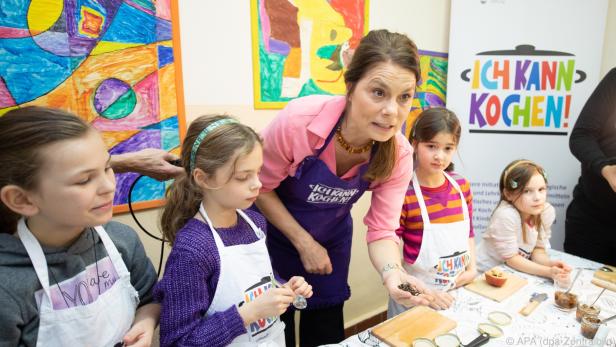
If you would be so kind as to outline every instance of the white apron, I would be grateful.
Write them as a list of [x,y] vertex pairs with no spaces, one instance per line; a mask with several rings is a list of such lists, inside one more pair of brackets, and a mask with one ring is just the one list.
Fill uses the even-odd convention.
[[[265,242],[265,235],[244,212],[238,209],[237,213],[249,224],[259,239],[255,243],[229,246],[224,245],[202,205],[199,211],[212,231],[220,257],[220,273],[214,297],[207,312],[208,315],[225,310],[234,305],[237,306],[251,301],[273,286],[272,281],[273,272]],[[265,318],[252,323],[246,327],[247,333],[235,338],[229,346],[254,346],[285,347],[284,326],[278,317]]]
[[[503,265],[504,261],[497,253],[494,249],[490,249],[492,246],[491,242],[487,242],[483,239],[477,247],[477,267],[480,272],[485,272],[496,266]],[[526,237],[527,241],[525,243],[522,235],[523,231],[522,227],[518,227],[516,236],[518,247],[517,254],[529,260],[531,259],[532,252],[536,247],[539,234],[537,230],[537,226],[531,227],[529,225],[525,225],[526,230]],[[550,248],[549,241],[544,241],[546,248]]]
[[526,237],[527,241],[525,243],[522,234],[524,231],[521,229],[519,234],[517,235],[518,241],[518,254],[526,259],[530,260],[532,253],[535,248],[537,244],[538,236],[537,226],[532,227],[527,224],[525,227],[527,229],[526,233]]
[[76,306],[57,310],[53,309],[51,298],[47,263],[42,248],[37,240],[27,227],[23,217],[18,224],[18,234],[31,260],[44,292],[39,307],[39,324],[37,346],[102,346],[106,347],[115,345],[121,342],[125,334],[131,327],[139,300],[138,294],[130,282],[130,274],[123,261],[120,254],[104,229],[100,226],[94,227],[101,239],[119,277],[114,284],[91,303],[83,306]]
[[[411,275],[416,277],[432,289],[445,291],[455,287],[455,278],[464,271],[470,260],[470,255],[468,250],[470,223],[467,204],[464,196],[457,182],[444,172],[444,176],[459,193],[464,220],[458,222],[444,223],[431,223],[422,193],[416,175],[413,175],[412,182],[414,190],[420,208],[423,224],[423,233],[421,246],[416,260],[413,265],[403,262],[404,269]],[[388,317],[392,317],[407,310],[407,308],[389,299]]]

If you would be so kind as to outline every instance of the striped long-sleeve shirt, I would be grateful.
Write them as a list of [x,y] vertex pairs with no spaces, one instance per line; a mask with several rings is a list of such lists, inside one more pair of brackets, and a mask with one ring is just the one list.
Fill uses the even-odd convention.
[[[396,232],[401,238],[404,244],[403,249],[403,254],[405,262],[409,264],[413,264],[417,258],[422,243],[423,235],[423,222],[417,198],[412,183],[408,187],[404,201],[400,218],[400,226]],[[420,187],[428,212],[431,223],[446,223],[462,221],[463,217],[462,206],[459,193],[451,184],[448,179],[442,185],[434,188]],[[470,183],[464,177],[452,172],[448,174],[459,184],[467,203],[470,222],[469,238],[474,237],[474,233],[472,223],[472,194],[470,188]]]

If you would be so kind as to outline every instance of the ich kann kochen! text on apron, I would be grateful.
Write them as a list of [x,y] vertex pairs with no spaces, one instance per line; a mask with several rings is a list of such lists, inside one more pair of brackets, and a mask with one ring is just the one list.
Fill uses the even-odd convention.
[[[217,231],[214,227],[202,203],[199,211],[212,233],[220,256],[220,275],[213,298],[206,315],[209,315],[226,310],[231,306],[244,304],[255,299],[273,287],[272,277],[273,272],[265,243],[265,235],[244,212],[238,209],[237,213],[251,228],[259,240],[254,243],[225,246]],[[247,327],[247,332],[235,338],[228,346],[265,346],[269,347],[284,346],[284,325],[278,317],[267,317],[250,323]]]
[[362,178],[370,163],[361,164],[357,175],[347,180],[343,179],[332,173],[320,156],[330,143],[336,131],[337,124],[331,131],[321,148],[313,155],[303,159],[294,176],[288,176],[275,191],[285,207],[301,226],[320,244],[327,250],[334,271],[328,275],[306,273],[297,251],[290,241],[272,224],[268,222],[268,232],[267,243],[274,269],[282,278],[287,279],[295,275],[304,277],[313,287],[314,296],[308,299],[308,310],[315,309],[341,304],[350,297],[350,289],[347,282],[350,262],[353,225],[350,211],[353,205],[369,187],[370,183]]

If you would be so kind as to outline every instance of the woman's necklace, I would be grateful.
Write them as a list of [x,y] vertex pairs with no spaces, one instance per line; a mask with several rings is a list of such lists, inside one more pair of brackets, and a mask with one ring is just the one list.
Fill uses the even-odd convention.
[[343,137],[341,133],[341,126],[339,125],[336,130],[336,138],[339,145],[347,152],[351,154],[356,154],[363,153],[370,150],[374,144],[374,140],[372,140],[365,145],[361,147],[354,147],[347,142],[346,141]]

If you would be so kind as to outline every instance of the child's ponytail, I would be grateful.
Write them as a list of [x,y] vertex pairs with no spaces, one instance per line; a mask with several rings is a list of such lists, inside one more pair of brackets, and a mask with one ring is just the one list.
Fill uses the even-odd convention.
[[161,227],[164,238],[173,245],[178,231],[197,213],[203,196],[190,175],[183,175],[175,180],[173,184],[166,193],[166,204],[161,217]]
[[214,176],[216,171],[231,160],[237,160],[238,156],[250,153],[256,144],[261,144],[261,140],[256,132],[251,128],[240,123],[228,115],[207,115],[198,117],[190,124],[181,149],[182,166],[186,173],[183,177],[177,178],[166,194],[167,201],[161,217],[161,229],[166,240],[173,244],[177,233],[197,212],[203,197],[202,189],[196,183],[192,174],[196,168],[208,175]]

